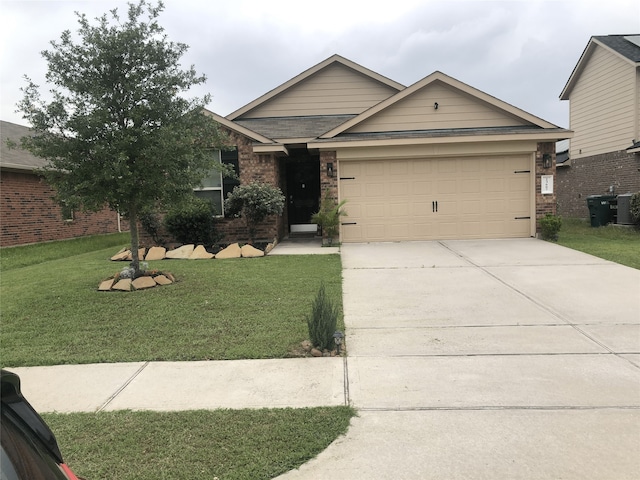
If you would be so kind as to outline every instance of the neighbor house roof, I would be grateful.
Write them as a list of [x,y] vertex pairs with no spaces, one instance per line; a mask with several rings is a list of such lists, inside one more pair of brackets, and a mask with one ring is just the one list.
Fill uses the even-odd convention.
[[[36,156],[25,150],[20,147],[20,141],[22,137],[31,135],[31,129],[28,127],[4,121],[0,121],[0,166],[3,170],[26,171],[33,171],[44,167],[48,162],[47,160]],[[9,140],[13,145],[10,147],[7,143]]]
[[621,58],[636,68],[640,67],[640,34],[631,34],[627,35],[617,35],[595,36],[591,37],[566,84],[560,95],[560,100],[568,100],[572,90],[594,51],[598,47],[604,48]]

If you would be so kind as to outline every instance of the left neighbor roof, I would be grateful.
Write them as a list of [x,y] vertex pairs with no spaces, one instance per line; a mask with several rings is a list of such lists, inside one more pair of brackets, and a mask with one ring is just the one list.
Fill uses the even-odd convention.
[[[20,139],[31,134],[31,129],[28,127],[4,121],[0,121],[0,168],[7,170],[26,171],[32,171],[45,166],[47,164],[47,160],[33,155],[20,147]],[[9,147],[7,144],[8,141],[14,142],[15,146]]]

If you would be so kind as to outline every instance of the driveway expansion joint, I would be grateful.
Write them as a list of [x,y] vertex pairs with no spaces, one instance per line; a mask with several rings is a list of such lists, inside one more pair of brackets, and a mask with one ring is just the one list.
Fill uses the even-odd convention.
[[132,375],[123,383],[121,387],[116,390],[96,411],[97,412],[103,411],[108,405],[120,395],[130,384],[151,362],[147,361],[140,366],[136,372]]

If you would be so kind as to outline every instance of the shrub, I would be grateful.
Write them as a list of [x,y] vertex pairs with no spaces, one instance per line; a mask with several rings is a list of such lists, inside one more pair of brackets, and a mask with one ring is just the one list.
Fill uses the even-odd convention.
[[346,202],[346,199],[338,203],[331,197],[329,190],[326,190],[325,194],[322,200],[319,211],[311,216],[311,221],[321,226],[323,234],[327,236],[330,244],[331,244],[334,238],[339,235],[340,217],[346,215],[346,213],[342,208]]
[[636,192],[638,193],[633,194],[630,201],[630,212],[633,222],[636,226],[640,227],[640,192]]
[[322,284],[312,305],[311,315],[307,317],[307,321],[310,340],[313,346],[321,350],[327,349],[331,350],[334,344],[333,335],[336,329],[338,314],[338,308],[327,298],[324,285]]
[[164,239],[162,238],[160,233],[162,225],[162,221],[159,214],[157,212],[150,210],[144,210],[139,216],[140,223],[145,232],[151,237],[153,241],[156,245],[160,245],[164,243]]
[[221,237],[216,231],[214,215],[212,206],[209,202],[190,195],[185,201],[168,211],[164,219],[164,224],[168,232],[174,237],[176,241],[186,244],[196,244],[211,245],[219,241]]
[[272,185],[261,183],[252,183],[236,187],[230,194],[225,201],[225,210],[228,214],[243,217],[247,227],[250,242],[254,241],[258,224],[265,220],[268,215],[278,215],[282,214],[284,207],[285,197],[280,189]]
[[541,233],[542,239],[547,240],[556,241],[558,238],[558,233],[560,230],[562,225],[562,221],[561,217],[549,214],[547,214],[542,218],[540,220]]

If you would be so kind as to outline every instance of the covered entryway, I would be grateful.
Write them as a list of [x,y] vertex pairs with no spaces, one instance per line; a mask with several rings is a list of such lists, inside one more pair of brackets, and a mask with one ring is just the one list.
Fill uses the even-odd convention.
[[533,159],[530,154],[467,157],[340,161],[340,198],[348,201],[342,231],[342,242],[348,242],[527,237],[531,236],[534,207],[532,172]]
[[319,209],[320,187],[319,160],[318,155],[312,155],[305,150],[292,150],[290,156],[285,162],[286,173],[287,197],[286,206],[290,233],[316,233],[317,225],[311,223],[311,216]]

